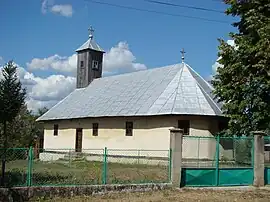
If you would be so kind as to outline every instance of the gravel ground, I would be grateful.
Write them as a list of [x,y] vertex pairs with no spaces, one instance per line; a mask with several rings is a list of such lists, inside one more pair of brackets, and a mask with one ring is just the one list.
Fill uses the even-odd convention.
[[265,202],[270,201],[270,190],[242,190],[238,191],[228,190],[208,190],[202,189],[200,190],[169,190],[157,191],[141,193],[114,193],[110,194],[84,197],[60,198],[56,198],[44,200],[39,199],[32,201],[41,202],[88,202],[92,201],[99,202],[119,202],[127,202],[125,201],[134,202],[193,202],[197,201],[204,202],[212,202],[216,201],[223,202]]

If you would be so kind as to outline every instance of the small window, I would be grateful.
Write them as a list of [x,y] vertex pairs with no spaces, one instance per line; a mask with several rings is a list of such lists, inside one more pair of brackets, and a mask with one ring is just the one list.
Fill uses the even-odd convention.
[[94,136],[98,136],[98,123],[93,123],[92,126],[93,131],[92,129],[92,135]]
[[54,136],[58,136],[58,124],[54,124]]
[[98,70],[99,63],[97,62],[99,61],[93,60],[92,65],[92,69]]
[[80,67],[83,67],[84,65],[84,61],[80,61]]
[[126,122],[126,136],[133,136],[133,122]]
[[189,135],[190,123],[190,121],[188,120],[179,120],[178,123],[178,128],[183,129],[184,136],[185,135]]

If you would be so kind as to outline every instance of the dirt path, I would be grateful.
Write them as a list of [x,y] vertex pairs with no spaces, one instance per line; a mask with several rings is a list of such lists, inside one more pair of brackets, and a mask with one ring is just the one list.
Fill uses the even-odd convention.
[[247,190],[239,191],[234,191],[228,190],[224,191],[218,190],[213,191],[213,190],[167,190],[163,191],[159,191],[142,193],[128,193],[108,194],[103,196],[81,197],[73,197],[69,199],[65,198],[57,198],[46,200],[36,200],[34,201],[51,202],[88,202],[92,201],[99,202],[145,202],[199,202],[197,201],[204,202],[217,202],[215,201],[222,202],[266,202],[270,201],[270,190],[259,190],[245,191]]

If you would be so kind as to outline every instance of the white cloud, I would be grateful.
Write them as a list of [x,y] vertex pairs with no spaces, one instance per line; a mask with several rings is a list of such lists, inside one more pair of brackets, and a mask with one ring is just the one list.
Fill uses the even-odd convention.
[[[63,57],[56,54],[47,58],[34,58],[31,62],[27,63],[28,70],[18,65],[18,71],[17,73],[21,81],[23,86],[27,88],[27,102],[28,108],[34,111],[44,106],[50,108],[61,100],[74,90],[76,85],[76,80],[75,76],[77,63],[77,58],[76,53],[69,57]],[[115,46],[110,49],[104,56],[104,65],[103,70],[105,74],[112,74],[125,72],[129,72],[141,70],[148,68],[143,64],[136,62],[136,58],[130,50],[128,44],[125,42],[120,42]],[[55,75],[51,75],[45,78],[37,77],[30,71],[35,70],[39,70],[37,69],[46,71],[47,70],[52,70],[63,73],[68,73],[72,76],[65,76],[61,74]],[[1,72],[0,77],[1,79]]]
[[136,63],[136,58],[130,50],[128,44],[125,42],[119,42],[116,46],[111,48],[108,53],[105,53],[104,58],[104,71],[109,73],[122,72],[129,72],[147,69],[145,65],[140,63]]
[[214,64],[212,66],[212,70],[215,75],[217,71],[217,68],[220,67],[224,66],[217,62],[222,58],[220,57],[218,57],[218,58]]
[[32,88],[30,93],[29,91],[29,96],[35,100],[44,101],[58,101],[58,100],[63,98],[69,93],[75,89],[75,80],[77,80],[73,77],[66,77],[62,75],[52,75],[44,79],[39,77],[35,77],[34,79],[36,83]]
[[68,4],[54,4],[54,1],[52,0],[43,0],[42,3],[41,8],[41,12],[46,15],[47,11],[53,12],[52,13],[61,15],[65,17],[71,17],[73,14],[73,9],[72,5]]
[[[26,102],[29,109],[35,111],[42,107],[51,107],[61,100],[74,90],[76,81],[75,77],[66,76],[60,75],[52,75],[46,78],[36,77],[34,74],[27,71],[21,66],[18,65],[17,74],[23,86],[23,87],[27,89],[27,97]],[[0,80],[2,76],[0,72]]]
[[[212,71],[214,75],[216,74],[217,70],[218,67],[222,67],[224,66],[217,62],[222,58],[220,57],[218,57],[218,58],[214,64],[212,66]],[[231,46],[235,47],[237,50],[237,46],[236,48],[234,40],[227,40],[227,43]],[[212,78],[212,74],[210,77]]]
[[[108,52],[104,54],[103,72],[106,76],[106,74],[111,74],[136,71],[147,69],[146,65],[136,62],[136,58],[130,50],[128,44],[125,42],[119,42],[116,46],[112,47]],[[48,69],[56,70],[63,73],[71,73],[75,76],[77,64],[77,55],[73,54],[72,56],[67,57],[63,57],[58,55],[54,55],[47,58],[35,58],[29,63],[27,63],[27,67],[31,70],[50,70]]]
[[51,8],[51,12],[62,15],[63,16],[67,17],[71,17],[73,13],[73,9],[71,5],[67,4],[65,5],[55,5]]
[[76,78],[74,77],[65,76],[61,75],[52,75],[46,78],[34,77],[33,79],[35,83],[31,86],[27,88],[28,90],[28,97],[27,102],[28,108],[34,111],[35,111],[39,108],[43,107],[47,107],[50,108],[61,100],[65,97],[75,89],[76,82]]
[[39,59],[41,58],[35,58],[29,63],[27,63],[27,68],[28,66],[29,70],[38,70],[36,69],[45,70],[52,69],[61,72],[68,72],[75,73],[76,71],[77,62],[77,58],[76,54],[71,55],[73,56],[67,57],[62,57],[56,54],[47,58]]
[[233,40],[227,40],[227,43],[232,46],[235,47],[235,41]]
[[41,6],[41,12],[44,14],[46,14],[49,9],[53,4],[53,0],[43,0]]

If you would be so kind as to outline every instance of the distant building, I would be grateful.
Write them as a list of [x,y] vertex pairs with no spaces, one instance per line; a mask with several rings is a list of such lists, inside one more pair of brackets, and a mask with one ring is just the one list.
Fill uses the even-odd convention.
[[[222,114],[220,105],[214,98],[211,92],[214,88],[187,64],[182,57],[182,63],[146,70],[101,78],[102,74],[102,62],[104,52],[94,40],[92,33],[88,40],[77,51],[78,55],[77,68],[77,89],[76,89],[37,120],[44,122],[44,149],[69,148],[73,149],[79,152],[83,149],[105,148],[104,147],[121,149],[146,149],[165,150],[169,149],[169,128],[174,127],[183,128],[186,135],[197,136],[211,136],[215,133],[221,130],[221,127],[225,120]],[[212,156],[215,149],[215,143],[204,144],[203,157]],[[193,148],[192,144],[189,151],[187,151],[186,156],[191,156]]]

